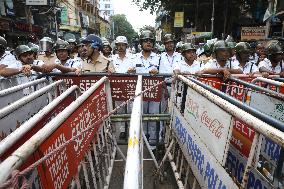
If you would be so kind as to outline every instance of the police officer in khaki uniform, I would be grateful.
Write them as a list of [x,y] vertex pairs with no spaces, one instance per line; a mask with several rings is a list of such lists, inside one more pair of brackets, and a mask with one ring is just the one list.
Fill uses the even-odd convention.
[[83,71],[96,72],[107,72],[112,73],[115,71],[114,68],[113,63],[101,54],[100,51],[102,47],[102,42],[101,38],[95,35],[95,34],[91,34],[89,35],[81,42],[85,44],[84,49],[86,51],[86,55],[88,58],[88,62],[83,62]]
[[41,49],[39,50],[44,52],[44,54],[38,56],[38,59],[41,60],[46,63],[54,63],[56,59],[56,57],[54,53],[52,52],[53,46],[54,43],[52,39],[48,37],[45,37],[41,39],[39,43],[40,48]]

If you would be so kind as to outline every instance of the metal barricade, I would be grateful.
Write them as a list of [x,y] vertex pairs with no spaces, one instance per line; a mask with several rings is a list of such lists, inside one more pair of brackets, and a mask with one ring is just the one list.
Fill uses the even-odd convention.
[[[63,81],[57,81],[31,94],[20,99],[5,107],[0,110],[0,141],[3,140],[3,139],[35,114],[44,107],[56,97],[59,95],[57,94],[62,92],[61,91],[65,90],[65,87]],[[57,88],[59,87],[60,89]]]
[[[113,107],[120,105],[122,102],[127,100],[135,94],[135,88],[137,80],[137,75],[127,74],[111,74],[111,75],[104,73],[86,73],[79,76],[72,74],[56,74],[48,75],[53,77],[54,80],[64,80],[68,86],[73,85],[78,85],[82,92],[86,91],[92,85],[103,76],[107,76],[109,79],[112,92]],[[166,103],[168,99],[165,98],[167,91],[165,86],[159,86],[154,89],[145,93],[143,97],[143,115],[145,134],[149,140],[151,145],[154,146],[158,145],[159,141],[160,130],[162,130],[165,120],[169,120],[170,116],[166,110],[162,108]],[[121,122],[115,125],[119,128],[116,128],[117,136],[119,144],[127,144],[128,131],[130,114],[131,114],[132,104],[130,104],[122,109],[115,115],[112,116],[112,122]],[[143,78],[142,83],[142,91],[160,82],[164,81],[166,77],[172,76],[168,74],[160,75],[156,75],[142,74]],[[120,127],[126,127],[122,129],[125,133],[124,136],[119,139],[120,135],[119,131]]]
[[47,188],[67,188],[68,186],[80,188],[101,188],[108,187],[115,157],[116,152],[115,139],[112,134],[112,129],[109,123],[109,115],[112,110],[112,104],[110,86],[107,78],[103,77],[42,128],[0,164],[0,179],[1,187],[13,186],[11,182],[5,182],[13,171],[17,169],[21,171],[20,175],[25,178],[17,180],[18,184],[23,185],[27,184],[26,179],[32,182],[34,173],[39,175],[39,180],[37,180],[42,187]]
[[13,102],[14,102],[23,97],[28,93],[23,91],[24,90],[28,90],[29,92],[33,92],[45,86],[44,83],[48,82],[47,81],[47,80],[43,78],[41,79],[40,79],[33,81],[20,85],[15,86],[10,88],[5,89],[0,91],[0,108],[2,108],[8,105]]
[[[260,144],[261,138],[260,134],[282,147],[284,146],[283,138],[284,136],[284,123],[274,119],[230,97],[219,91],[213,89],[192,78],[186,78],[182,76],[178,76],[179,82],[181,80],[182,86],[186,85],[180,93],[180,103],[177,103],[175,91],[172,96],[172,111],[173,119],[171,125],[167,130],[166,140],[167,144],[167,150],[164,159],[168,158],[175,173],[179,189],[189,185],[192,188],[238,188],[239,186],[247,188],[264,187],[257,184],[261,183],[260,179],[256,178],[254,172],[257,168],[257,160],[253,159],[254,155],[262,148]],[[230,146],[231,136],[233,132],[233,127],[242,128],[238,121],[240,121],[251,127],[255,132],[250,136],[252,140],[251,144],[243,144],[249,147],[248,152],[248,157],[245,164],[240,167],[235,157],[233,160],[229,150]],[[246,130],[248,136],[249,135],[251,130]],[[273,145],[272,151],[277,148]],[[267,182],[270,187],[272,186],[270,182]],[[267,145],[272,144],[267,142]],[[234,101],[233,105],[231,101]]]
[[0,162],[2,162],[6,158],[19,147],[38,131],[46,124],[59,114],[59,113],[72,103],[80,94],[80,90],[79,90],[78,86],[72,86],[69,88],[59,96],[48,104],[47,106],[42,109],[36,114],[27,121],[25,122],[18,128],[10,134],[0,142]]
[[[133,105],[130,123],[128,143],[127,157],[125,170],[124,183],[124,189],[136,189],[143,188],[143,143],[142,134],[143,130],[142,117],[143,108],[142,105],[143,99],[142,95],[135,97],[135,99]],[[142,92],[142,77],[141,74],[138,78],[135,92],[135,96]]]

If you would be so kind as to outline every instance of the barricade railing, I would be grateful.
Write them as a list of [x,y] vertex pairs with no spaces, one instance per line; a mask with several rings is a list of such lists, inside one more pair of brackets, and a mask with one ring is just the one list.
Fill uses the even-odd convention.
[[[178,91],[178,81],[173,95],[172,102],[173,100],[172,111],[173,119],[170,129],[167,129],[166,141],[168,145],[165,157],[169,159],[175,174],[179,188],[190,185],[190,187],[195,188],[197,184],[202,188],[238,188],[239,186],[248,188],[255,187],[261,187],[257,184],[262,184],[259,178],[256,178],[255,172],[258,160],[253,159],[254,155],[261,149],[260,141],[262,137],[259,135],[264,135],[266,138],[282,147],[284,146],[283,133],[284,124],[259,112],[258,116],[250,114],[254,109],[249,107],[243,108],[245,111],[239,108],[240,106],[233,105],[229,99],[224,98],[224,93],[222,97],[216,92],[223,93],[209,87],[205,88],[205,85],[195,79],[178,76],[179,81],[187,86]],[[229,149],[231,148],[230,143],[234,126],[240,130],[243,128],[239,121],[247,125],[255,131],[246,130],[247,136],[251,138],[251,143],[245,143],[243,148],[249,148],[246,155],[248,156],[246,163],[239,167],[237,160],[232,158]],[[234,99],[235,102],[239,102],[242,106],[246,105]],[[278,124],[278,129],[276,129],[274,123]],[[172,137],[172,129],[175,137]],[[180,97],[178,102],[177,93]],[[272,186],[268,181],[268,186]],[[276,179],[278,183],[282,182]],[[237,174],[232,173],[237,171]],[[215,91],[213,95],[212,91]]]
[[25,122],[19,127],[0,142],[0,162],[2,162],[6,158],[19,147],[38,131],[46,124],[59,114],[59,113],[72,103],[80,94],[80,90],[79,90],[78,86],[72,86],[69,88],[59,96],[48,104],[47,106],[42,109],[27,121]]
[[[0,180],[0,187],[12,187],[18,184],[24,186],[28,184],[35,186],[41,186],[45,188],[66,188],[70,185],[79,188],[107,188],[109,183],[116,152],[115,139],[112,135],[112,129],[109,123],[109,114],[112,110],[111,93],[107,77],[103,77],[42,128],[0,164]],[[14,170],[20,170],[21,172],[17,174],[12,174],[12,178],[9,179]]]
[[[246,111],[253,113],[257,116],[260,112],[266,116],[266,118],[272,117],[278,120],[274,126],[283,131],[283,115],[283,95],[267,89],[233,78],[231,78],[235,83],[228,85],[228,83],[221,82],[221,86],[226,86],[227,89],[223,91],[239,100],[245,99],[249,106],[253,107],[253,110],[247,109]],[[283,183],[283,179],[274,179],[274,177],[279,178],[279,174],[281,174],[282,161],[279,155],[280,155],[282,150],[280,146],[276,143],[267,138],[260,135],[259,146],[263,147],[254,155],[260,159],[259,164],[270,164],[270,168],[265,169],[266,174],[260,172],[259,167],[250,172],[251,176],[251,183],[253,178],[256,183],[269,187],[278,187],[278,183]],[[239,120],[236,119],[234,127],[229,150],[228,161],[230,165],[232,165],[232,158],[237,163],[230,167],[229,170],[236,179],[240,182],[243,175],[242,168],[247,164],[248,154],[251,148],[252,141],[255,134],[255,130]],[[228,100],[231,102],[232,99],[225,95],[219,92],[218,94],[223,98]],[[237,95],[227,91],[232,91],[232,87],[241,92]],[[275,152],[273,156],[271,152],[272,146]],[[274,170],[278,170],[278,175],[274,176],[277,171]],[[271,147],[264,148],[267,144]],[[269,181],[264,178],[270,177]],[[281,161],[276,164],[275,161]],[[273,88],[277,88],[276,84]],[[242,105],[240,102],[236,104]]]
[[[131,116],[129,132],[128,143],[127,157],[126,162],[124,181],[124,189],[138,189],[143,188],[143,146],[142,131],[143,133],[142,114],[143,110],[142,105],[143,99],[142,95],[135,97],[133,104],[132,112]],[[137,95],[142,92],[142,77],[141,74],[138,78],[136,86],[135,95]]]
[[[23,97],[28,93],[33,92],[46,85],[47,80],[43,78],[38,80],[37,80],[26,83],[2,90],[0,92],[0,108],[2,108],[19,99]],[[27,92],[23,91],[25,90],[29,91]]]
[[35,92],[16,101],[5,107],[0,110],[0,141],[3,140],[3,139],[35,114],[44,107],[55,98],[63,91],[66,89],[65,86],[64,82],[62,80],[53,83],[42,88]]
[[16,86],[22,83],[20,82],[19,81],[21,77],[27,77],[23,75],[19,75],[15,77],[9,77],[5,78],[7,77],[3,78],[5,77],[0,78],[0,90],[2,90],[12,87]]
[[[103,76],[107,76],[109,79],[112,92],[112,99],[114,107],[127,100],[135,94],[135,88],[137,80],[137,75],[133,74],[117,74],[95,73],[85,73],[79,76],[72,74],[50,74],[47,76],[53,77],[53,80],[64,80],[68,86],[73,85],[78,85],[82,92],[86,91],[92,85]],[[169,116],[167,110],[167,92],[166,84],[158,86],[152,90],[146,92],[143,96],[143,109],[144,107],[143,114],[149,118],[146,122],[146,135],[149,140],[151,145],[154,146],[158,144],[159,140],[159,131],[161,127],[164,118]],[[129,119],[131,112],[132,105],[130,104],[115,114],[113,119],[118,118],[120,122],[116,124],[118,133],[120,131],[119,127],[124,127],[121,132],[125,132],[121,140],[117,140],[119,144],[127,144],[127,140],[129,123]],[[149,74],[140,74],[143,76],[142,85],[142,91],[156,84],[165,80],[164,79],[172,76],[169,74],[159,74],[154,76]],[[124,115],[128,114],[128,118]],[[164,116],[161,118],[161,114]],[[160,116],[157,116],[158,113]]]

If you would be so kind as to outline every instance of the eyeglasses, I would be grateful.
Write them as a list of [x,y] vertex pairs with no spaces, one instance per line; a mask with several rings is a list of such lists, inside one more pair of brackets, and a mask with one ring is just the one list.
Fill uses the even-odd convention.
[[146,43],[149,42],[153,43],[155,41],[153,39],[147,38],[148,39],[144,39],[141,41]]

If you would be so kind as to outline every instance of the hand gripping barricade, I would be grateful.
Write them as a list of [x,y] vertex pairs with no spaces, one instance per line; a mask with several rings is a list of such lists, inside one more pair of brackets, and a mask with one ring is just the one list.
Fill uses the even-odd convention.
[[[175,88],[172,93],[172,97],[171,110],[172,118],[170,126],[167,130],[166,139],[167,147],[166,154],[162,162],[166,159],[170,160],[179,188],[184,188],[188,187],[193,188],[199,187],[204,188],[236,188],[240,187],[247,188],[275,188],[282,187],[283,179],[279,179],[283,173],[280,173],[282,169],[281,156],[281,149],[284,145],[283,139],[284,123],[238,101],[219,91],[208,86],[197,80],[190,77],[186,78],[182,76],[178,76],[178,80]],[[274,159],[281,167],[274,167],[273,170],[277,170],[279,175],[270,180],[260,174],[258,156],[261,151],[261,156],[264,161],[264,157]],[[221,90],[223,89],[223,83],[216,78],[211,79],[205,78],[197,78]],[[239,157],[245,158],[246,162],[240,161]],[[158,172],[162,172],[161,165]],[[239,156],[235,157],[236,150]],[[277,98],[281,97],[277,94]],[[240,148],[233,148],[236,146]]]
[[[66,188],[70,185],[79,187],[88,188],[92,185],[96,188],[101,188],[104,186],[108,186],[113,165],[116,148],[114,144],[114,139],[111,134],[112,132],[109,123],[109,115],[112,110],[111,92],[109,86],[108,79],[103,77],[78,98],[65,108],[49,122],[37,132],[0,164],[1,169],[0,178],[1,187],[21,185],[26,186],[28,181],[38,188]],[[14,169],[21,170],[22,178],[13,183],[9,180],[5,182]],[[56,105],[54,102],[53,105],[35,115],[29,123],[29,124],[36,126],[35,122],[39,121],[41,115],[50,111]],[[58,96],[57,105],[74,91],[77,87],[73,87],[63,96]],[[19,133],[24,133],[28,131],[22,129],[13,137],[20,138]],[[1,152],[5,152],[4,148]]]

